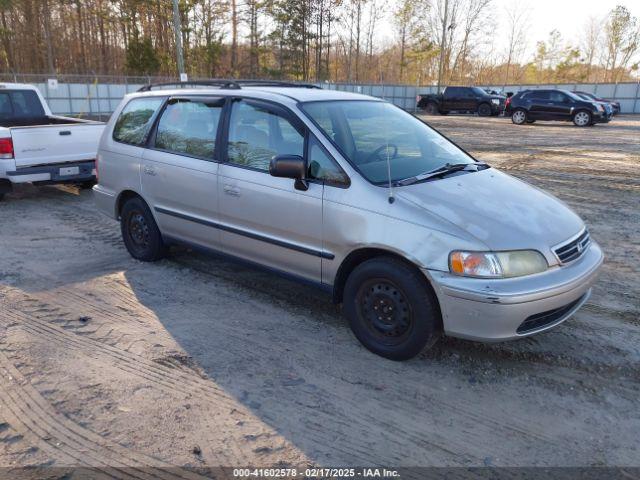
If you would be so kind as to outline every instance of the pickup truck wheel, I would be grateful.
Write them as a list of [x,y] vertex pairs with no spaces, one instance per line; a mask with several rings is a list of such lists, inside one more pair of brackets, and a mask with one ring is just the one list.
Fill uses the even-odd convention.
[[479,116],[491,116],[492,112],[491,107],[488,103],[483,103],[478,106],[478,110],[477,111]]
[[582,127],[589,126],[592,122],[592,117],[590,113],[586,111],[582,110],[575,113],[573,117],[573,122],[575,126]]
[[139,260],[149,262],[158,260],[162,258],[166,255],[166,248],[159,230],[150,209],[142,199],[137,196],[126,201],[121,212],[121,230],[124,243],[131,256]]
[[344,290],[344,311],[354,334],[365,347],[374,353],[393,360],[407,360],[417,355],[425,346],[434,344],[440,336],[441,326],[441,319],[435,296],[421,275],[404,262],[390,257],[380,257],[366,261],[355,268],[348,278]]
[[511,116],[512,122],[513,123],[517,125],[521,125],[527,122],[527,115],[525,110],[520,108],[515,110],[514,110]]
[[428,102],[425,107],[425,112],[430,115],[437,115],[439,112],[437,104],[434,102]]

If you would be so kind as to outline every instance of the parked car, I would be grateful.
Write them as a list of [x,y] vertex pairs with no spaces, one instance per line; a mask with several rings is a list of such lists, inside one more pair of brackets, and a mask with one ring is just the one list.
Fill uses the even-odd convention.
[[612,100],[605,99],[597,96],[591,93],[582,91],[573,91],[573,93],[577,94],[582,97],[588,100],[600,102],[612,105],[613,115],[616,115],[620,113],[620,103],[616,101]]
[[569,91],[556,89],[541,89],[539,90],[524,90],[507,99],[505,114],[510,115],[513,123],[520,125],[527,123],[532,123],[538,120],[548,120],[571,121],[577,126],[581,127],[590,126],[596,123],[605,123],[611,120],[612,115],[600,102],[587,101]]
[[481,116],[499,115],[503,111],[506,97],[488,93],[484,90],[478,87],[469,87],[449,86],[444,89],[443,94],[434,94],[418,95],[417,102],[417,107],[432,115],[439,114],[447,114],[452,111],[472,113],[476,113]]
[[53,115],[38,89],[32,85],[9,83],[0,83],[0,199],[11,190],[13,184],[29,182],[37,185],[65,183],[93,184],[95,177],[95,169],[94,164],[99,140],[105,125],[105,123]]
[[355,335],[370,351],[395,360],[411,358],[443,334],[481,341],[516,339],[549,329],[569,318],[587,299],[603,259],[601,248],[592,240],[582,220],[563,203],[544,192],[475,159],[419,119],[383,100],[352,93],[282,85],[222,81],[200,84],[209,88],[148,89],[126,96],[113,115],[101,139],[98,156],[99,183],[93,188],[98,209],[120,222],[124,244],[133,258],[152,262],[165,256],[170,244],[191,245],[272,270],[326,290],[342,307]]
[[591,94],[585,92],[581,92],[573,91],[572,93],[585,100],[588,101],[602,104],[606,111],[610,112],[613,116],[620,112],[620,104],[617,102],[613,102],[606,100],[597,98]]

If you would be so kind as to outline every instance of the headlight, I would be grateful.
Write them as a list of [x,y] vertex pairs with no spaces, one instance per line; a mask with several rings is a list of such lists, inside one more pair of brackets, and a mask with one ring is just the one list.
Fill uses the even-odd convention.
[[498,105],[500,104],[500,100],[498,99],[491,99],[491,102],[494,104]]
[[596,104],[598,110],[602,112],[604,111],[604,108],[602,104]]
[[542,272],[548,269],[547,261],[541,253],[533,250],[519,250],[521,251],[497,252],[477,252],[455,251],[450,253],[449,260],[449,266],[451,273],[463,276],[486,278],[502,278],[523,276]]

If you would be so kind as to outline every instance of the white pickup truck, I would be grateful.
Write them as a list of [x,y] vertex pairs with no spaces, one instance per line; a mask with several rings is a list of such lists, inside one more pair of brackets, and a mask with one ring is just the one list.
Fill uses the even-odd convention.
[[41,94],[35,86],[24,84],[0,83],[0,199],[12,189],[12,184],[30,182],[36,185],[68,183],[89,184],[95,180],[95,161],[98,145],[105,123],[53,115]]

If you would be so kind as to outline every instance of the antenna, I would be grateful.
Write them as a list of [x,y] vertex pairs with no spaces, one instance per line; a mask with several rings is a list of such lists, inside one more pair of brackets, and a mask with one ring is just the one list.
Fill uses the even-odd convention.
[[390,160],[389,153],[389,142],[387,137],[386,146],[386,159],[387,165],[388,181],[389,195],[388,200],[390,204],[393,204],[395,200],[394,193],[393,195],[393,190],[391,174]]

